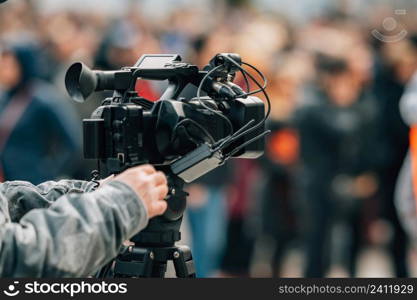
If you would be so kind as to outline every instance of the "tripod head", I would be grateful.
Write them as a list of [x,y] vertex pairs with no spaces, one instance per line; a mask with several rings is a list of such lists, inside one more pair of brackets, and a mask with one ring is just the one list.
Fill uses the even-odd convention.
[[163,247],[172,246],[181,239],[180,230],[182,219],[186,206],[186,197],[189,195],[183,190],[184,186],[184,181],[174,175],[167,174],[169,190],[168,207],[163,216],[155,218],[149,220],[148,226],[141,232],[131,238],[131,242],[135,243],[136,246],[147,247]]

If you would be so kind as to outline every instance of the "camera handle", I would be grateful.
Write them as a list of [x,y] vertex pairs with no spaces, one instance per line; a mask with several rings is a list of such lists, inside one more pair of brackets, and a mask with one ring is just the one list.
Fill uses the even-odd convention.
[[173,261],[177,277],[183,278],[187,277],[191,278],[196,277],[194,264],[190,248],[184,245],[178,246],[174,244],[181,239],[180,228],[188,194],[183,189],[184,181],[171,173],[166,172],[170,191],[168,199],[168,209],[164,215],[150,220],[146,228],[131,238],[132,245],[126,248],[110,263],[102,269],[96,276],[99,277],[119,277],[123,278],[136,277],[164,277],[167,267],[167,261]]
[[168,86],[167,88],[162,95],[161,94],[160,100],[164,100],[177,99],[187,84],[186,80],[182,78],[178,77],[173,77],[168,79]]

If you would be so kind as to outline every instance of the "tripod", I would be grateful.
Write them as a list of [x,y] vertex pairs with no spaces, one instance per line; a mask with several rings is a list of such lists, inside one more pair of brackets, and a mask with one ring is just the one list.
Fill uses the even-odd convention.
[[99,272],[99,277],[108,277],[111,269],[111,276],[124,278],[135,277],[151,277],[162,278],[165,276],[168,261],[173,261],[177,278],[192,278],[196,277],[194,264],[189,246],[176,246],[175,243],[181,239],[180,228],[182,220],[182,216],[185,209],[187,193],[182,190],[184,182],[176,176],[168,176],[168,180],[170,188],[170,194],[168,200],[168,208],[164,215],[150,220],[146,228],[131,239],[132,245],[124,249],[116,258],[112,263]]
[[191,252],[188,246],[176,246],[174,244],[171,246],[130,246],[116,258],[114,266],[114,277],[155,277],[163,278],[167,269],[167,262],[171,260],[174,264],[176,276],[180,278],[192,278],[196,277],[194,265]]

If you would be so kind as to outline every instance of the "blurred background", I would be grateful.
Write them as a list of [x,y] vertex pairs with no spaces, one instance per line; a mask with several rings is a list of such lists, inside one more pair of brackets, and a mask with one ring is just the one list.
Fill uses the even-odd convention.
[[[268,91],[272,102],[272,111],[268,125],[272,132],[267,139],[265,156],[256,161],[236,160],[208,174],[187,188],[190,194],[186,219],[183,225],[183,243],[191,244],[199,277],[398,277],[417,276],[417,254],[397,215],[394,204],[394,194],[397,177],[408,148],[408,128],[401,119],[398,104],[407,84],[417,69],[417,1],[308,0],[178,0],[174,1],[150,0],[10,0],[0,6],[0,174],[3,180],[27,180],[34,183],[66,177],[89,179],[95,164],[82,159],[81,119],[89,116],[99,102],[98,96],[82,105],[71,102],[64,88],[64,72],[73,61],[80,61],[98,69],[114,69],[133,65],[143,53],[180,53],[184,61],[203,66],[218,52],[237,52],[248,62],[258,67],[269,79]],[[157,99],[162,87],[145,81],[138,89],[143,97]]]

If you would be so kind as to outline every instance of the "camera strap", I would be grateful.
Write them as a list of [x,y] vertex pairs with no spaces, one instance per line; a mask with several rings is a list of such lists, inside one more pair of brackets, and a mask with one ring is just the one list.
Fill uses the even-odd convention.
[[[0,155],[5,148],[10,137],[16,126],[26,110],[29,105],[32,101],[31,92],[32,88],[28,87],[23,90],[15,95],[6,105],[0,113]],[[5,180],[3,168],[1,161],[0,163],[0,182],[4,182]]]

